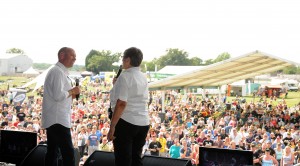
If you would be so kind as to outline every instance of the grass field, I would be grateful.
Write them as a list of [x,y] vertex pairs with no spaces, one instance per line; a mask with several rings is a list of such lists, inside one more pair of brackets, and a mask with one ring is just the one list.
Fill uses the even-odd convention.
[[[300,93],[299,91],[297,92],[289,92],[287,98],[285,100],[288,106],[288,107],[292,107],[296,105],[300,102]],[[245,98],[248,103],[251,101],[252,101],[256,102],[260,100],[260,97],[255,97],[255,98],[252,96],[246,96],[242,98]],[[279,98],[275,101],[272,102],[275,104],[276,104],[281,101],[282,101],[282,98]],[[232,101],[230,100],[235,99],[235,97],[228,97],[228,101]]]
[[[20,77],[4,76],[0,76],[0,89],[2,90],[6,90],[9,88],[7,87],[13,88],[20,87],[33,79],[33,78]],[[36,95],[31,92],[29,92],[30,93],[26,96],[32,95]],[[28,88],[34,88],[35,85],[32,85]]]
[[[5,89],[6,90],[9,84],[9,87],[20,87],[28,82],[32,80],[32,78],[20,77],[4,76],[0,76],[0,88],[1,90]],[[289,92],[287,98],[285,99],[289,107],[290,107],[294,106],[300,102],[300,92]],[[253,101],[254,100],[255,102],[260,100],[260,98],[258,97],[253,98],[253,96],[247,96],[243,98],[245,98],[247,102]],[[27,94],[27,96],[32,95],[36,95],[35,93],[29,92],[29,94]],[[274,101],[275,104],[283,100],[279,99],[276,99],[278,100]],[[236,97],[228,97],[228,101],[230,101]],[[33,89],[35,85],[31,85],[29,88]]]

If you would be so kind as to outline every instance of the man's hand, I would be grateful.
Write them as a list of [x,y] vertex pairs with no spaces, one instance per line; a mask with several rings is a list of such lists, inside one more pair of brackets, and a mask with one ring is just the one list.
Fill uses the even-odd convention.
[[72,99],[76,98],[76,95],[80,94],[80,87],[79,86],[75,86],[75,87],[68,91],[69,92],[69,96],[72,96]]
[[107,137],[109,142],[110,141],[111,141],[115,139],[114,135],[115,129],[115,127],[110,127]]

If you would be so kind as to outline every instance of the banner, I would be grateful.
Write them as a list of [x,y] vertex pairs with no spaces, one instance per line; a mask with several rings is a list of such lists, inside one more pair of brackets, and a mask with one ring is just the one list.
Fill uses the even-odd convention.
[[12,91],[13,97],[13,101],[14,105],[18,105],[16,104],[20,102],[21,105],[26,98],[26,90],[18,89],[12,89],[11,87],[10,91]]

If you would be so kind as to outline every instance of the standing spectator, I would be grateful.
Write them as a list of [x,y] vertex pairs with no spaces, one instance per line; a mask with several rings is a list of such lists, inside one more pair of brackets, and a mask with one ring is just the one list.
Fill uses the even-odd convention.
[[274,149],[277,145],[279,143],[280,143],[283,150],[285,147],[285,145],[281,140],[280,136],[278,135],[273,143],[271,147]]
[[78,141],[78,146],[79,152],[81,157],[83,157],[86,146],[86,143],[88,138],[86,134],[86,132],[84,126],[82,126],[80,132],[77,137]]
[[21,108],[22,108],[21,105],[20,101],[19,103],[18,101],[16,105],[14,108],[16,111],[16,113],[19,113]]
[[95,150],[98,150],[98,143],[99,145],[98,137],[96,133],[96,126],[93,126],[92,129],[92,133],[88,136],[87,143],[88,149],[88,153],[89,157]]
[[[72,142],[71,131],[71,111],[72,99],[74,99],[76,95],[80,93],[80,89],[79,86],[72,88],[71,81],[68,76],[68,68],[72,67],[76,59],[75,51],[72,48],[64,47],[59,50],[58,55],[58,62],[49,70],[45,79],[44,87],[42,117],[42,128],[46,128],[47,132],[47,143],[48,143],[46,156],[45,159],[45,166],[52,166],[57,165],[58,153],[59,148],[62,155],[64,165],[71,166],[75,166],[74,151],[74,147]],[[40,101],[37,101],[37,104],[40,104]]]
[[178,138],[176,138],[174,139],[174,143],[170,148],[169,153],[171,158],[179,158],[180,156],[180,148],[181,148]]
[[163,133],[159,133],[158,135],[159,135],[158,141],[160,142],[161,146],[161,148],[159,152],[159,155],[164,157],[168,156],[166,154],[167,142],[163,135]]
[[192,153],[191,147],[190,149],[187,145],[187,142],[184,138],[182,141],[182,148],[180,150],[180,158],[185,158],[190,159],[192,156],[191,157]]
[[[9,105],[8,106],[7,101],[3,101],[2,108],[2,110],[5,110],[5,107],[7,109]],[[2,115],[5,116],[7,115]]]
[[288,146],[286,146],[283,153],[281,161],[281,164],[279,165],[284,166],[293,166],[294,161],[295,157],[291,150],[292,149]]
[[228,136],[225,131],[225,128],[221,128],[221,134],[220,132],[221,136],[222,141],[223,140],[227,137],[228,137]]
[[197,166],[199,163],[199,145],[197,144],[195,144],[192,152],[191,159],[193,166]]
[[230,140],[234,141],[237,146],[239,146],[239,142],[241,141],[242,137],[240,133],[238,133],[236,128],[234,128],[233,127],[232,132],[230,135]]
[[224,143],[222,139],[221,140],[221,136],[219,133],[217,136],[217,139],[214,141],[213,146],[219,148],[223,148],[224,147]]
[[47,138],[46,134],[44,134],[40,137],[42,138],[40,139],[38,144],[47,144]]
[[166,145],[166,151],[168,154],[167,155],[169,156],[169,152],[170,148],[174,143],[174,138],[172,138],[170,134],[167,134],[167,137],[166,142],[167,140]]
[[267,148],[265,151],[265,153],[262,157],[262,166],[273,165],[277,166],[278,164],[278,162],[274,157],[270,155],[270,149]]
[[111,152],[109,151],[112,151],[112,149],[109,142],[108,141],[106,136],[102,138],[102,142],[103,143],[99,144],[99,150]]
[[157,139],[156,135],[153,135],[152,137],[152,141],[149,145],[148,151],[149,150],[151,155],[158,156],[159,156],[159,151],[161,150],[162,144],[161,146],[160,142],[157,141]]
[[283,140],[284,145],[287,146],[293,138],[291,137],[291,133],[288,132],[287,135]]
[[279,164],[280,166],[282,156],[283,154],[283,149],[281,147],[281,143],[277,143],[277,145],[275,149],[274,148],[276,156],[277,157],[275,157]]
[[13,99],[13,95],[11,91],[10,90],[7,94],[7,97],[9,101],[10,105],[12,105]]
[[206,135],[206,140],[203,141],[203,146],[210,146],[208,147],[213,146],[213,141],[211,139],[211,135],[209,134]]
[[197,141],[200,146],[204,144],[203,143],[207,138],[205,136],[205,132],[203,131],[201,131],[199,137],[198,136]]
[[17,117],[18,117],[20,122],[23,122],[25,120],[26,114],[24,113],[24,109],[22,108],[21,107],[18,113],[17,112]]
[[296,159],[296,163],[299,163],[300,161],[300,139],[297,143],[296,148],[295,146],[294,152]]

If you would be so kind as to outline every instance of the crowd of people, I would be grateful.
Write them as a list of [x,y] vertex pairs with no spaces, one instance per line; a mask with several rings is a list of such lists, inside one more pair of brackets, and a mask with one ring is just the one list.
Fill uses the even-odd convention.
[[[270,164],[287,166],[299,163],[300,159],[299,104],[294,107],[288,107],[285,99],[277,99],[277,101],[267,98],[262,97],[260,101],[248,101],[240,97],[236,97],[230,101],[224,96],[213,95],[201,96],[193,94],[182,95],[179,90],[169,90],[165,92],[165,108],[162,108],[162,98],[160,91],[151,91],[148,105],[148,109],[150,118],[150,127],[143,150],[143,154],[175,158],[186,158],[191,160],[194,165],[198,165],[201,161],[199,161],[199,147],[221,148],[253,151],[253,161],[255,165],[266,165]],[[111,88],[112,84],[101,82],[102,83],[90,82],[81,92],[79,100],[73,102],[71,119],[72,125],[71,130],[73,145],[78,150],[81,157],[81,165],[95,150],[114,151],[113,145],[107,137],[110,126],[110,122],[107,111],[110,105],[109,96],[108,92]],[[47,139],[45,129],[41,128],[42,96],[42,92],[33,99],[27,99],[22,102],[15,103],[12,101],[11,92],[5,90],[1,90],[0,111],[0,122],[2,130],[21,130],[25,131],[36,132],[38,137],[38,144],[47,144]]]

